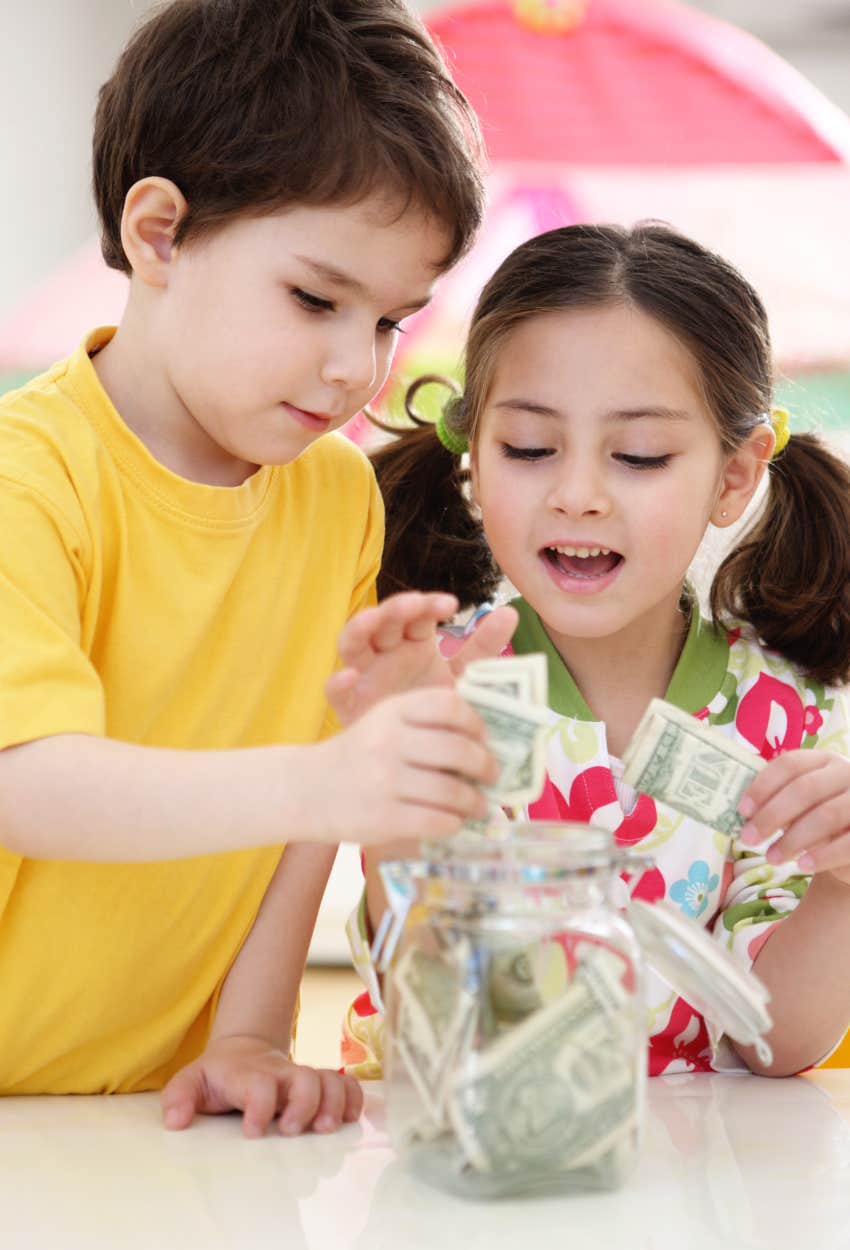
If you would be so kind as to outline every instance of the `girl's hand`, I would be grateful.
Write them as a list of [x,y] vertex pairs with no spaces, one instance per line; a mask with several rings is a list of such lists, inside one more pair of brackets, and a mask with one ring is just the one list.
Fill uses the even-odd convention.
[[263,1137],[274,1118],[279,1115],[279,1132],[293,1136],[309,1129],[319,1132],[336,1131],[342,1123],[356,1121],[362,1109],[364,1095],[355,1079],[323,1068],[319,1070],[297,1064],[262,1038],[250,1036],[228,1036],[212,1040],[199,1058],[179,1071],[163,1089],[161,1096],[164,1124],[167,1129],[184,1129],[191,1124],[196,1114],[218,1114],[236,1109],[243,1111],[243,1133],[248,1138]]
[[508,643],[516,627],[517,615],[513,608],[503,607],[487,613],[449,661],[439,654],[437,628],[457,611],[458,603],[452,594],[406,592],[391,597],[353,617],[341,632],[338,650],[344,666],[329,679],[324,690],[342,725],[349,725],[386,696],[425,686],[451,685],[469,661],[498,656]]
[[325,822],[319,838],[324,841],[347,841],[367,845],[400,839],[419,839],[445,836],[456,831],[467,817],[482,818],[487,815],[488,803],[481,787],[497,780],[498,766],[485,744],[486,732],[482,719],[452,687],[431,687],[384,699],[344,732],[322,742],[308,754],[314,768],[301,777],[319,820]]
[[745,792],[739,804],[739,812],[747,821],[740,833],[741,842],[749,846],[756,845],[783,829],[783,834],[769,848],[766,855],[768,862],[775,864],[795,859],[805,873],[829,871],[840,880],[850,884],[850,761],[831,752],[819,750],[793,750],[772,759]]

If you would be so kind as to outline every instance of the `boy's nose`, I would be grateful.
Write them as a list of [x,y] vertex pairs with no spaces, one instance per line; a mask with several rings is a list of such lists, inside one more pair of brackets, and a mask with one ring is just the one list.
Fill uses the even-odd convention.
[[343,387],[349,390],[367,390],[376,382],[377,366],[374,334],[367,335],[351,333],[336,340],[325,361],[322,371],[322,380],[328,385],[335,387]]

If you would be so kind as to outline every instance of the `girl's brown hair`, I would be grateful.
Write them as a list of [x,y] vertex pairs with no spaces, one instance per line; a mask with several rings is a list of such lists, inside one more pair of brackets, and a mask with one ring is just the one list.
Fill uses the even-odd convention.
[[[521,245],[503,263],[484,288],[475,309],[467,345],[465,394],[451,401],[443,419],[473,446],[500,348],[515,327],[529,317],[554,311],[625,301],[651,315],[679,339],[692,355],[725,452],[732,453],[772,408],[773,376],[767,316],[757,293],[735,269],[720,257],[662,224],[648,223],[629,230],[611,226],[577,225],[547,232]],[[820,681],[843,682],[850,678],[850,469],[814,436],[796,433],[770,467],[767,497],[760,515],[719,567],[710,592],[711,614],[722,625],[737,617],[749,623],[764,642]],[[470,509],[459,459],[444,448],[431,427],[417,426],[375,453],[373,461],[387,507],[387,545],[378,591],[383,595],[402,589],[451,589],[467,607],[491,597],[498,578],[482,529]]]
[[443,267],[450,267],[468,248],[480,223],[483,207],[480,134],[473,110],[453,82],[425,27],[402,0],[175,0],[155,7],[124,49],[112,76],[100,90],[94,127],[93,182],[106,263],[130,273],[120,236],[125,196],[134,183],[147,176],[167,177],[179,187],[189,205],[174,236],[177,245],[218,227],[240,214],[272,212],[291,204],[352,203],[377,189],[399,197],[402,206],[412,202],[448,228],[450,239]]

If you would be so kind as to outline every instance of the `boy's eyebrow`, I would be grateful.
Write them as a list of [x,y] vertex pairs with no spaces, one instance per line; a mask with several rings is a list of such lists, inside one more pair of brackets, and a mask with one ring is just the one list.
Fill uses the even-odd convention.
[[[371,298],[371,294],[365,286],[352,276],[334,267],[300,254],[295,254],[295,259],[309,267],[321,279],[335,286],[348,290],[354,294],[363,297]],[[404,305],[404,309],[413,312],[425,307],[431,300],[431,292],[419,299]]]
[[[689,421],[689,415],[686,411],[664,406],[641,406],[631,409],[623,409],[611,410],[605,414],[604,419],[611,421],[630,421],[643,418],[656,418],[674,421]],[[549,418],[560,418],[564,415],[560,410],[522,398],[510,398],[495,403],[494,408],[521,411]]]

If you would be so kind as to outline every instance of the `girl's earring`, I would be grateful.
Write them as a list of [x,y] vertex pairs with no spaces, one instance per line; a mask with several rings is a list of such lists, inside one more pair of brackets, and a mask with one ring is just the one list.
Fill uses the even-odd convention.
[[726,518],[728,514],[726,510],[722,510],[720,516],[721,514],[721,518]]

